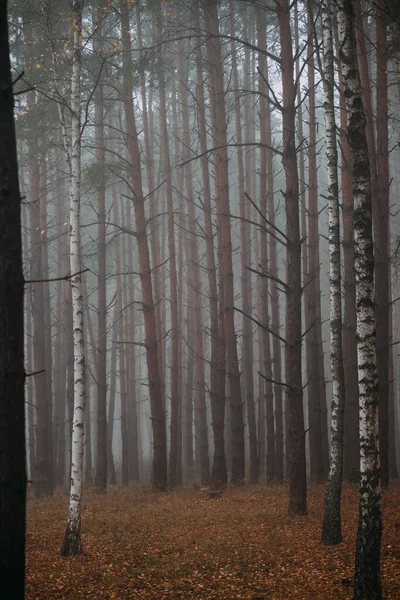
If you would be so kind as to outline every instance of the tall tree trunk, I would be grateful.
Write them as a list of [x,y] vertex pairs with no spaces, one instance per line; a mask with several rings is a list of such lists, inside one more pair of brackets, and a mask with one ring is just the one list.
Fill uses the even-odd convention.
[[[25,437],[29,459],[27,457],[27,475],[32,482],[34,476],[35,458],[35,438],[34,415],[34,384],[33,377],[28,377],[26,384],[26,432]],[[33,336],[32,311],[32,290],[31,286],[25,286],[25,325],[24,329],[26,353],[26,365],[29,373],[34,371],[32,342]],[[23,238],[23,250],[28,253],[28,267],[27,272],[31,279],[31,259],[29,249],[29,245],[28,206],[25,210],[21,210]],[[20,166],[19,178],[22,195],[26,197],[26,188],[24,176],[22,168]]]
[[[206,395],[206,387],[204,367],[204,342],[202,304],[202,286],[196,222],[195,199],[194,195],[192,165],[189,161],[185,167],[185,184],[188,216],[189,220],[188,226],[190,234],[189,245],[189,280],[188,285],[192,287],[194,303],[195,373],[194,381],[197,392],[197,401],[199,424],[199,431],[200,471],[202,485],[208,485],[210,481],[210,471],[207,424]],[[182,110],[183,140],[183,158],[187,160],[190,156],[190,128],[186,77],[183,60],[184,52],[182,40],[178,44],[178,57],[180,85],[180,95]]]
[[194,354],[193,349],[195,341],[194,337],[193,318],[193,306],[194,304],[192,300],[194,293],[193,289],[189,286],[187,291],[188,301],[186,323],[186,336],[188,349],[187,353],[185,391],[186,403],[185,435],[186,439],[186,470],[188,482],[191,482],[193,477],[196,465],[196,472],[200,462],[199,452],[200,448],[200,436],[196,436],[195,442],[195,448],[193,443],[194,439],[193,432],[194,415],[197,420],[198,416],[194,412],[195,409],[193,400],[194,392],[193,388],[194,370]]
[[71,478],[68,520],[61,552],[63,556],[80,554],[82,550],[81,539],[81,507],[83,464],[84,437],[85,389],[85,364],[84,341],[83,304],[81,264],[80,221],[81,148],[81,105],[80,90],[81,68],[82,38],[82,0],[73,0],[72,6],[73,26],[73,39],[71,93],[71,135],[70,166],[70,210],[69,214],[70,230],[69,234],[70,246],[70,264],[72,299],[73,326],[74,362],[74,402],[71,461]]
[[285,199],[287,224],[286,228],[287,242],[286,267],[286,382],[288,386],[287,397],[289,414],[290,482],[289,512],[295,514],[305,514],[307,509],[306,471],[305,456],[304,423],[301,360],[302,335],[301,330],[301,245],[299,223],[299,187],[295,141],[295,105],[296,93],[293,74],[294,68],[291,43],[290,12],[288,0],[278,0],[277,11],[281,43],[283,130],[283,166],[285,171],[286,183]]
[[[236,43],[231,39],[231,54],[235,107],[235,124],[237,149],[239,208],[240,206],[241,280],[241,288],[243,319],[243,363],[244,391],[246,399],[250,455],[250,482],[257,483],[259,476],[259,466],[256,417],[254,399],[252,336],[251,308],[251,290],[248,266],[250,268],[249,253],[249,229],[247,221],[245,190],[245,178],[242,131],[241,110],[241,96],[239,88],[239,82],[237,62]],[[230,25],[232,38],[235,36],[234,5],[232,0],[230,4]],[[245,131],[248,135],[248,123],[249,119],[248,102],[245,102],[244,113]],[[245,73],[248,73],[249,65],[245,63]],[[246,168],[247,185],[250,174]],[[264,300],[268,303],[268,295]],[[248,90],[248,84],[243,86]],[[245,57],[249,56],[248,50]]]
[[163,404],[163,399],[158,350],[156,322],[150,261],[140,162],[140,156],[133,105],[133,68],[131,52],[131,38],[129,20],[129,7],[124,0],[120,0],[120,10],[122,34],[123,56],[123,84],[124,106],[127,135],[127,142],[132,172],[131,177],[132,199],[135,216],[136,232],[138,247],[139,268],[141,276],[143,309],[146,335],[146,351],[150,399],[152,416],[153,442],[154,446],[153,459],[153,475],[152,479],[154,487],[160,490],[165,490],[167,486],[167,457],[165,408]]
[[[32,377],[28,377],[26,388],[27,416],[27,425],[26,430],[27,434],[26,438],[28,441],[29,462],[27,461],[29,465],[28,474],[30,480],[32,481],[34,476],[35,460],[35,438],[34,415],[34,390]],[[29,292],[26,295],[26,300],[25,309],[26,313],[25,330],[25,334],[27,339],[26,348],[26,364],[29,372],[34,372],[32,350],[32,323],[30,291],[28,287]]]
[[97,493],[105,493],[107,488],[107,355],[107,301],[106,278],[106,230],[105,221],[106,217],[105,196],[105,149],[104,126],[104,89],[102,57],[103,39],[103,31],[104,7],[102,1],[97,6],[94,17],[97,29],[94,41],[94,47],[98,64],[96,68],[101,69],[96,89],[95,124],[97,173],[96,179],[97,185],[98,253],[97,276],[97,354],[97,367],[96,371],[97,387],[97,403],[96,410],[97,430],[96,443],[97,447],[96,456],[95,487]]
[[[198,107],[198,120],[200,144],[203,193],[204,215],[204,227],[206,246],[206,258],[208,281],[208,289],[210,313],[210,338],[211,350],[210,373],[210,392],[213,434],[214,434],[214,451],[211,476],[211,481],[213,489],[219,489],[227,484],[227,470],[225,446],[225,338],[219,324],[217,270],[214,249],[214,231],[212,219],[211,192],[209,166],[209,160],[207,154],[207,134],[204,85],[203,78],[203,60],[201,46],[197,44],[196,55],[196,63],[197,81],[196,96]],[[198,9],[196,4],[195,13],[195,26],[200,27]]]
[[[340,135],[341,157],[341,181],[342,203],[344,275],[343,285],[344,293],[343,330],[343,353],[344,375],[346,397],[344,419],[344,478],[350,482],[359,482],[359,423],[358,410],[357,349],[356,326],[357,317],[356,304],[356,288],[354,266],[355,261],[354,238],[354,206],[352,188],[351,153],[347,133],[347,121],[340,58],[339,63],[338,75],[340,96]],[[339,45],[337,27],[335,25],[335,42],[338,51]]]
[[116,473],[112,447],[114,427],[115,399],[116,393],[116,382],[117,360],[117,349],[118,347],[116,343],[118,331],[117,326],[117,320],[118,316],[117,309],[117,303],[115,303],[112,332],[112,345],[110,367],[109,401],[108,412],[108,454],[109,476],[110,485],[116,485]]
[[[39,157],[39,146],[34,121],[28,124],[28,144],[30,211],[32,266],[31,274],[33,280],[40,281],[33,285],[32,311],[34,332],[33,346],[35,381],[36,427],[36,442],[34,483],[35,493],[37,497],[52,495],[52,477],[49,441],[51,437],[51,407],[49,411],[49,403],[47,379],[51,374],[46,371],[45,308],[44,300],[45,284],[40,282],[43,278],[43,254],[40,215],[40,180]],[[29,110],[31,119],[35,119],[36,91],[28,91],[27,96],[27,106]],[[32,27],[28,24],[25,28],[26,43],[32,45]]]
[[23,600],[25,576],[25,541],[26,473],[25,469],[24,388],[25,379],[24,362],[24,321],[23,302],[24,296],[21,227],[21,199],[18,182],[18,169],[13,111],[14,107],[8,36],[7,2],[2,2],[0,8],[0,105],[0,202],[0,406],[0,532],[0,573],[5,590],[12,590],[12,596],[17,600]]
[[377,182],[376,194],[373,198],[373,212],[375,263],[375,288],[376,340],[377,364],[379,387],[378,393],[379,399],[379,447],[381,484],[383,488],[387,488],[389,484],[389,368],[389,300],[389,189],[390,185],[389,176],[389,156],[388,143],[389,139],[388,124],[388,60],[387,51],[388,45],[386,24],[388,7],[386,0],[378,0],[376,4],[376,138]]
[[[143,128],[145,147],[145,157],[148,194],[152,194],[149,199],[150,207],[150,216],[155,226],[155,220],[157,215],[158,203],[154,172],[154,158],[153,145],[155,137],[153,112],[152,103],[152,89],[150,89],[149,96],[147,100],[147,86],[145,69],[141,68],[139,73],[141,93],[142,111]],[[155,313],[157,331],[159,366],[162,385],[162,398],[163,406],[165,406],[165,381],[163,358],[164,360],[164,343],[162,327],[162,309],[166,306],[161,293],[160,268],[153,268],[152,277],[154,293]],[[150,236],[151,256],[153,266],[158,267],[162,262],[160,254],[158,228],[154,226],[153,232]],[[143,45],[141,19],[140,3],[136,3],[136,19],[138,39],[138,49],[141,50]]]
[[[397,398],[396,389],[396,378],[394,372],[394,356],[393,345],[390,343],[389,356],[389,382],[390,386],[389,393],[389,477],[392,479],[398,479],[398,473],[396,451],[397,440],[396,435],[396,402]],[[390,302],[389,311],[389,341],[393,340],[394,331],[393,324],[392,285],[390,275],[389,277],[389,298]],[[389,274],[391,274],[390,263],[389,265]],[[389,241],[390,239],[390,230],[389,232]]]
[[[320,255],[319,248],[319,220],[318,197],[317,164],[317,149],[315,91],[315,67],[312,44],[308,54],[308,76],[309,98],[308,106],[309,114],[308,188],[308,276],[304,293],[306,309],[305,330],[308,331],[307,338],[307,377],[309,429],[310,455],[310,471],[311,479],[318,482],[322,481],[327,477],[329,465],[327,423],[326,388],[325,383],[321,323]],[[308,33],[312,37],[313,17],[311,6],[308,6]]]
[[232,483],[239,484],[244,481],[245,474],[244,428],[237,347],[234,318],[234,291],[233,278],[229,188],[226,111],[225,106],[224,74],[219,33],[218,0],[203,0],[207,38],[208,63],[211,88],[210,95],[213,138],[215,146],[214,154],[216,203],[218,212],[222,243],[220,269],[223,280],[223,313],[226,344],[226,363],[231,405],[232,445],[232,470],[231,475]]
[[380,579],[380,549],[382,525],[379,486],[379,453],[378,384],[376,358],[376,339],[374,297],[374,254],[373,247],[371,179],[365,117],[359,73],[356,61],[356,45],[354,25],[354,8],[352,0],[340,0],[337,5],[338,28],[349,141],[352,155],[353,189],[355,211],[354,216],[355,260],[357,305],[358,369],[360,416],[360,505],[356,552],[354,592],[354,600],[369,598],[376,600],[383,598]]
[[[119,368],[120,413],[121,451],[121,475],[122,485],[128,485],[129,481],[129,470],[128,468],[129,462],[128,427],[127,416],[127,379],[126,374],[127,370],[126,357],[126,339],[124,334],[125,330],[125,311],[126,305],[123,304],[122,271],[121,248],[123,249],[121,241],[121,234],[115,236],[115,253],[116,271],[117,275],[116,280],[116,303],[117,333]],[[113,217],[116,224],[120,224],[120,213],[118,204],[118,200],[115,187],[113,187]]]
[[[86,370],[85,385],[85,410],[84,429],[85,433],[84,456],[84,482],[87,487],[93,484],[93,468],[92,445],[92,427],[91,408],[90,385],[90,376],[91,378],[88,356],[88,332],[90,328],[89,324],[90,320],[90,313],[88,305],[87,294],[85,290],[84,294],[85,298],[84,302],[85,306],[84,319],[86,328],[85,331],[85,352],[86,362],[85,366]],[[83,289],[86,290],[85,282],[83,280]]]
[[[283,445],[281,449],[280,464],[277,463],[275,434],[274,401],[272,383],[272,368],[269,327],[269,289],[267,272],[276,278],[276,272],[271,274],[272,260],[272,250],[268,261],[268,243],[266,227],[266,218],[274,224],[274,217],[268,216],[268,210],[273,209],[273,168],[271,150],[266,147],[272,145],[270,114],[270,107],[267,99],[268,95],[268,64],[264,53],[266,49],[266,14],[265,9],[258,8],[257,12],[258,34],[258,43],[260,50],[258,57],[260,100],[259,118],[260,122],[260,140],[262,144],[260,151],[260,226],[261,266],[265,275],[261,281],[261,316],[264,327],[262,331],[262,338],[263,374],[266,379],[263,382],[265,394],[267,441],[266,454],[266,478],[268,483],[277,477],[281,482],[283,475]],[[277,419],[277,427],[282,427],[282,393],[277,391],[278,384],[275,388],[275,415]],[[280,355],[279,344],[275,349]],[[283,436],[278,443],[283,444]],[[272,281],[271,288],[276,284]],[[278,478],[278,468],[281,474]],[[277,300],[276,295],[273,300]]]
[[[169,475],[169,486],[173,488],[182,483],[178,478],[178,474],[183,471],[177,460],[181,455],[180,447],[182,443],[181,436],[181,428],[179,422],[179,417],[181,413],[180,382],[179,332],[176,254],[173,190],[170,154],[167,120],[167,105],[165,85],[165,75],[164,52],[162,46],[158,53],[158,69],[160,104],[160,124],[163,161],[162,170],[166,183],[165,188],[168,228],[169,278],[169,285],[171,320],[170,338],[171,342],[171,415],[170,438]],[[158,33],[154,40],[156,44],[162,37],[162,18],[160,5],[157,1],[153,26]]]
[[[133,480],[139,482],[140,478],[139,459],[139,433],[137,407],[136,382],[136,332],[135,287],[132,273],[134,272],[133,261],[134,255],[133,236],[129,236],[126,242],[127,248],[124,254],[124,271],[127,272],[125,287],[127,291],[128,316],[129,322],[128,333],[127,372],[130,376],[127,378],[128,398],[127,412],[128,414],[128,444],[129,462],[128,466],[129,474],[129,480]],[[125,222],[130,232],[132,227],[130,205],[128,199],[125,205]]]
[[[65,431],[66,409],[66,372],[67,366],[65,346],[65,338],[63,322],[64,317],[63,313],[65,298],[65,282],[59,281],[56,285],[56,325],[55,348],[55,357],[54,361],[55,369],[54,377],[55,381],[54,390],[55,407],[54,410],[54,428],[55,432],[54,439],[55,466],[54,468],[55,478],[54,480],[55,486],[64,484],[65,479],[66,461],[66,440]],[[57,200],[56,209],[57,232],[58,236],[57,251],[57,277],[62,277],[68,270],[65,259],[65,218],[62,194],[62,186],[58,183],[56,191]],[[59,154],[56,158],[60,159]]]
[[[56,447],[53,443],[53,428],[52,424],[53,412],[53,375],[52,344],[51,301],[49,281],[44,281],[43,286],[44,331],[46,386],[46,392],[49,429],[47,443],[47,452],[51,477],[51,490],[53,490],[54,464],[54,448]],[[49,280],[48,240],[47,235],[47,215],[48,211],[47,202],[47,163],[48,157],[45,149],[41,154],[40,165],[39,190],[40,190],[39,212],[42,261],[42,279]],[[45,143],[43,139],[44,147]]]
[[342,344],[342,321],[340,227],[338,161],[334,99],[334,61],[331,5],[328,1],[323,3],[322,14],[322,24],[324,69],[322,73],[325,97],[324,102],[326,142],[326,153],[328,169],[329,236],[330,272],[330,339],[331,371],[333,384],[331,426],[331,448],[330,467],[325,497],[325,505],[322,529],[322,542],[329,545],[339,544],[342,540],[341,525],[341,499],[343,468],[343,427],[345,395]]

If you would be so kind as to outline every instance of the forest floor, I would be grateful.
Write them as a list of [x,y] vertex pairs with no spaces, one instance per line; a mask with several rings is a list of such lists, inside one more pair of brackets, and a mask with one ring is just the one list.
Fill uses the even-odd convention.
[[[84,553],[77,557],[61,558],[59,552],[66,522],[68,499],[65,493],[58,492],[53,498],[45,500],[28,499],[26,600],[60,599],[173,600],[311,599],[334,600],[351,599],[358,509],[358,487],[345,485],[343,495],[343,543],[335,547],[325,547],[320,542],[324,487],[309,487],[308,516],[292,517],[287,515],[288,491],[284,486],[259,486],[229,489],[222,498],[209,500],[206,492],[186,489],[158,494],[139,487],[111,488],[106,496],[96,496],[92,490],[86,490],[84,496],[82,534]],[[400,484],[396,483],[383,495],[382,579],[385,599],[400,599]]]

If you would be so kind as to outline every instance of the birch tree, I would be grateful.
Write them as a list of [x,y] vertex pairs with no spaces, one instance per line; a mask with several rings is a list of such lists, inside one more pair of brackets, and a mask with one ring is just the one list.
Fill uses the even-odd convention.
[[81,172],[81,115],[80,92],[82,40],[82,16],[83,0],[72,0],[73,25],[73,43],[71,89],[71,141],[68,159],[69,165],[70,209],[69,213],[70,223],[69,239],[70,245],[70,263],[73,321],[74,363],[74,398],[70,490],[69,513],[65,535],[61,550],[63,556],[80,554],[82,550],[81,541],[81,507],[83,464],[84,438],[85,386],[85,365],[82,280],[81,271],[80,228],[80,194]]
[[358,356],[359,411],[360,415],[360,481],[359,520],[357,537],[354,591],[354,600],[378,600],[382,598],[382,592],[380,578],[380,549],[382,525],[381,516],[381,501],[379,485],[379,451],[378,386],[376,358],[376,334],[374,292],[374,255],[372,225],[372,206],[371,179],[360,78],[356,58],[356,46],[354,20],[354,0],[338,0],[337,7],[338,31],[349,139],[352,157],[354,212],[355,263],[356,281]]
[[325,126],[326,134],[326,153],[328,168],[328,187],[327,194],[329,206],[330,305],[330,345],[331,367],[333,390],[332,402],[331,445],[330,467],[325,498],[325,506],[322,533],[322,542],[331,545],[342,542],[341,525],[341,497],[343,466],[343,425],[345,393],[342,348],[341,270],[339,193],[338,174],[338,159],[334,99],[334,67],[331,7],[329,0],[322,5],[322,26],[324,67],[321,72],[323,78]]

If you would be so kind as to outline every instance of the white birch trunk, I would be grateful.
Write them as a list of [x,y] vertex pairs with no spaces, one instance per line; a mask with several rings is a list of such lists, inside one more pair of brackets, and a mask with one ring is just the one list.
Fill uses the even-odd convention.
[[338,544],[342,541],[341,524],[341,499],[343,468],[344,405],[345,399],[342,345],[341,271],[340,254],[340,224],[338,170],[338,158],[334,101],[334,64],[331,8],[330,0],[326,0],[322,6],[322,24],[324,67],[321,71],[323,79],[324,95],[324,106],[326,137],[326,153],[328,169],[329,234],[330,278],[330,353],[333,390],[331,406],[332,410],[331,431],[331,447],[330,466],[325,497],[325,504],[322,531],[322,542],[328,545]]
[[74,400],[71,469],[69,515],[63,544],[61,550],[62,556],[78,554],[82,552],[81,539],[81,505],[83,466],[85,397],[85,360],[84,345],[83,300],[81,274],[80,229],[80,190],[81,168],[81,118],[80,99],[82,4],[81,0],[73,0],[72,4],[73,16],[73,57],[71,87],[71,121],[70,188],[70,262],[73,320],[74,362]]
[[354,8],[352,0],[338,0],[337,7],[338,30],[348,128],[348,134],[352,157],[354,212],[355,261],[357,309],[357,328],[360,431],[360,503],[355,565],[354,600],[378,600],[382,598],[382,592],[380,578],[380,550],[382,523],[381,518],[381,499],[379,485],[380,472],[379,457],[378,384],[376,358],[376,334],[374,292],[374,256],[372,226],[372,205],[371,182],[367,140],[365,133],[365,113],[363,108],[361,87],[357,59],[354,25]]

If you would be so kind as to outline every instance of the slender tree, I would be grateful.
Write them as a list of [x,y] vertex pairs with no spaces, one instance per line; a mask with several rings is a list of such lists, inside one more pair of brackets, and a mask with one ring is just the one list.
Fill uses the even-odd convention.
[[220,275],[223,281],[223,320],[226,345],[226,363],[231,406],[232,450],[232,466],[231,475],[232,483],[239,484],[243,482],[245,477],[245,457],[243,412],[234,317],[234,296],[232,254],[232,239],[230,217],[229,181],[228,172],[227,129],[225,100],[224,73],[219,33],[218,0],[203,0],[207,38],[207,51],[210,85],[211,116],[214,147],[215,189],[220,232],[221,247],[220,260]]
[[123,90],[125,119],[127,134],[127,143],[130,161],[131,173],[131,184],[132,200],[135,218],[139,265],[142,288],[142,298],[146,339],[146,351],[151,408],[154,450],[153,455],[153,484],[156,489],[165,490],[167,486],[167,458],[165,410],[160,372],[155,309],[153,297],[153,288],[143,191],[142,184],[140,156],[135,117],[133,107],[133,68],[131,50],[131,38],[129,18],[129,6],[124,0],[120,0],[120,11],[122,34],[123,58]]
[[301,358],[302,335],[301,330],[301,246],[299,222],[299,187],[295,137],[296,91],[294,77],[294,65],[291,42],[290,8],[288,0],[278,0],[276,4],[281,44],[281,61],[282,77],[283,163],[286,181],[285,199],[286,209],[287,262],[286,293],[286,371],[287,397],[289,417],[289,427],[290,471],[289,475],[290,487],[289,512],[295,514],[305,514],[307,509],[306,473]]
[[[214,451],[211,475],[211,482],[214,489],[219,489],[227,484],[227,470],[225,446],[225,410],[226,406],[225,395],[225,339],[220,326],[218,307],[218,294],[217,271],[214,246],[214,232],[212,216],[211,190],[209,164],[207,153],[207,132],[205,98],[203,71],[203,59],[201,46],[197,44],[196,53],[196,75],[197,79],[196,92],[200,148],[202,156],[201,163],[204,215],[204,230],[206,246],[206,256],[210,321],[210,344],[211,348],[210,375],[210,392],[213,434],[214,434]],[[196,3],[194,14],[195,27],[200,28],[199,8]]]
[[83,5],[82,0],[72,0],[73,29],[73,41],[71,91],[71,138],[69,160],[70,207],[69,218],[70,263],[71,281],[73,324],[74,372],[74,390],[70,489],[69,512],[68,519],[63,543],[61,549],[61,555],[65,556],[78,554],[82,553],[81,536],[81,509],[84,443],[85,385],[85,368],[83,306],[80,228],[81,145],[81,100],[80,96],[81,78],[82,36],[82,13]]
[[376,4],[376,149],[377,180],[376,194],[373,200],[373,215],[375,259],[375,302],[377,337],[377,363],[379,386],[379,400],[380,458],[381,485],[385,488],[389,486],[389,458],[393,462],[393,456],[389,457],[389,448],[393,447],[389,438],[389,396],[390,392],[389,369],[390,334],[389,323],[390,300],[389,235],[389,190],[390,186],[389,167],[388,91],[388,50],[386,21],[388,8],[386,0],[379,0]]
[[95,124],[97,171],[97,208],[98,230],[98,294],[97,317],[97,367],[96,371],[97,389],[97,411],[96,462],[95,485],[97,493],[105,493],[107,486],[107,372],[106,363],[107,341],[106,337],[107,323],[106,258],[106,229],[105,225],[106,213],[105,200],[106,196],[105,183],[105,147],[104,124],[104,83],[102,58],[104,7],[103,1],[97,1],[94,17],[96,24],[96,34],[94,40],[94,47],[98,63],[99,76],[96,89]]
[[[244,164],[241,107],[241,96],[239,86],[236,43],[231,39],[232,75],[234,90],[235,112],[235,125],[237,149],[238,181],[238,202],[240,209],[241,272],[241,289],[243,320],[243,351],[243,386],[246,399],[250,455],[250,482],[257,483],[259,476],[259,464],[256,414],[255,410],[254,395],[251,317],[251,288],[249,274],[249,226],[247,216],[245,190],[245,180],[248,185],[250,174]],[[230,0],[230,17],[231,37],[235,37],[234,2]],[[244,108],[245,133],[248,133],[248,124],[249,118],[247,101]],[[264,305],[268,308],[268,297],[264,296]],[[245,73],[249,71],[249,65],[245,65]],[[246,83],[244,89],[248,89]],[[246,57],[250,56],[247,51]]]
[[377,600],[382,599],[382,591],[380,579],[380,551],[382,524],[381,517],[381,500],[379,488],[379,451],[378,384],[376,358],[376,336],[374,294],[374,257],[372,223],[372,201],[368,143],[367,143],[361,85],[358,67],[356,61],[356,45],[354,21],[354,0],[340,0],[337,4],[338,31],[347,117],[348,134],[352,157],[354,213],[355,262],[357,303],[358,370],[360,422],[360,495],[359,520],[357,537],[354,591],[354,600],[370,599]]
[[343,467],[343,425],[345,396],[342,345],[342,323],[340,225],[339,200],[338,165],[334,95],[334,62],[331,6],[330,2],[324,2],[322,8],[322,23],[324,70],[321,69],[324,89],[324,105],[326,140],[326,153],[328,168],[328,188],[327,193],[329,205],[329,243],[330,265],[330,306],[331,370],[333,383],[330,467],[325,498],[325,506],[322,530],[322,542],[331,545],[342,542],[341,523],[341,498]]

